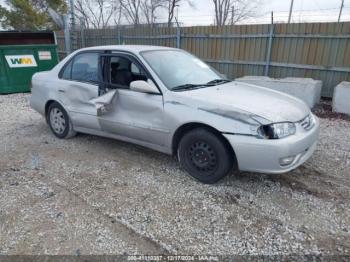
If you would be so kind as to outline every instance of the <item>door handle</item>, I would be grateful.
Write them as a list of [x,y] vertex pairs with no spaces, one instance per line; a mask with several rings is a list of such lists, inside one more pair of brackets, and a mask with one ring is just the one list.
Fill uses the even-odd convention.
[[63,89],[58,89],[59,92],[64,93],[65,93],[65,90]]

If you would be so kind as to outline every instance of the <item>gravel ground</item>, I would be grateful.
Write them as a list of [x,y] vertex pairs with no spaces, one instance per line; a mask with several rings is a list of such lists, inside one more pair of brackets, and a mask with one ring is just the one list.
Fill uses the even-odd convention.
[[[182,171],[174,158],[148,149],[114,140],[81,134],[69,140],[60,140],[54,137],[42,117],[28,107],[28,94],[0,96],[0,233],[0,254],[155,254],[205,254],[209,255],[250,254],[260,255],[295,254],[350,254],[350,121],[345,117],[321,118],[321,132],[319,145],[314,155],[306,164],[292,172],[282,175],[270,175],[250,173],[233,174],[215,185],[204,185],[192,179]],[[320,117],[328,117],[325,113],[319,108]]]

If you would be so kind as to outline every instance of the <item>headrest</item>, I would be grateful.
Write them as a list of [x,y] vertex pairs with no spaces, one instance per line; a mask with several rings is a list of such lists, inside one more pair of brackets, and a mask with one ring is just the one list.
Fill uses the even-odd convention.
[[113,69],[117,69],[120,65],[120,63],[116,62],[112,62],[111,65],[112,70]]

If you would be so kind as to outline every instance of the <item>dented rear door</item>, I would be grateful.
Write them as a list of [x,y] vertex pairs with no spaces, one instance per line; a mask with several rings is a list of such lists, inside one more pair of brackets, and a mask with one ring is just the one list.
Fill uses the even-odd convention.
[[101,80],[101,72],[99,52],[84,52],[78,54],[70,61],[66,65],[60,77],[60,82],[57,90],[61,101],[68,112],[75,127],[79,127],[97,130],[101,130],[97,117],[97,111],[95,103],[91,101],[99,96],[99,92]]

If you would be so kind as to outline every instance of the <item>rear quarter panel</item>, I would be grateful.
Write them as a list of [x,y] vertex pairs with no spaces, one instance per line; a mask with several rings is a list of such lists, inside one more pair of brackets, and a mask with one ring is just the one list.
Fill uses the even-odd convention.
[[45,106],[47,102],[51,100],[55,100],[58,101],[57,98],[57,93],[54,82],[55,82],[55,78],[50,71],[46,72],[42,72],[34,74],[32,78],[32,85],[30,101],[30,106],[35,110],[44,116],[45,116]]

